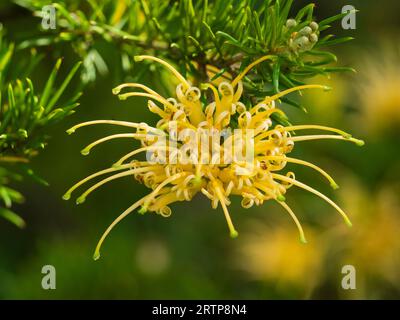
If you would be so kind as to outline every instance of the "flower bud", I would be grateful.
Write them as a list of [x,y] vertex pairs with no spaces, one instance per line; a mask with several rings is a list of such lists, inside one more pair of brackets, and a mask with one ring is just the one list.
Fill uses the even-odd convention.
[[319,27],[318,23],[317,23],[313,21],[314,22],[311,22],[309,26],[313,31],[317,31],[319,28]]
[[307,36],[311,34],[313,30],[309,27],[307,26],[303,28],[299,31],[300,36],[301,35]]
[[297,23],[295,19],[288,19],[286,22],[286,27],[290,29],[291,28],[292,28],[296,27]]
[[309,36],[309,41],[310,39],[311,43],[315,43],[318,42],[318,36],[314,33]]

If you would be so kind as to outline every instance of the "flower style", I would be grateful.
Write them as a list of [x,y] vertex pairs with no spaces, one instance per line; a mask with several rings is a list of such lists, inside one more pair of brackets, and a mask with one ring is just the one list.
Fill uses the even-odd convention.
[[[122,138],[135,139],[141,141],[141,147],[128,153],[118,160],[112,167],[95,173],[80,181],[67,191],[63,199],[69,199],[73,191],[85,183],[104,175],[113,174],[96,183],[77,198],[77,204],[82,203],[88,195],[106,183],[123,177],[132,176],[152,190],[149,194],[133,204],[114,220],[101,237],[94,253],[94,260],[99,259],[101,245],[114,226],[133,211],[140,207],[139,213],[153,212],[168,218],[171,214],[170,204],[180,201],[190,201],[199,191],[209,198],[214,209],[221,205],[232,239],[238,236],[228,211],[230,195],[238,195],[242,197],[241,205],[245,208],[263,204],[266,200],[275,200],[286,210],[293,219],[299,231],[301,242],[306,242],[303,230],[299,221],[294,213],[286,203],[285,194],[291,186],[302,188],[318,196],[334,207],[342,216],[346,223],[350,226],[351,222],[344,212],[330,199],[318,191],[295,179],[294,172],[281,173],[288,162],[309,167],[323,175],[335,189],[337,185],[330,175],[314,164],[287,156],[297,142],[321,139],[333,139],[349,141],[363,146],[363,141],[355,139],[348,134],[338,129],[315,125],[295,125],[285,126],[274,123],[272,119],[273,114],[286,116],[275,104],[280,98],[294,91],[313,88],[328,89],[319,85],[304,85],[289,89],[272,96],[268,96],[253,106],[245,106],[240,100],[243,90],[242,78],[256,65],[267,60],[273,60],[272,56],[264,56],[250,64],[235,79],[219,82],[219,86],[209,83],[195,87],[167,62],[153,56],[136,56],[135,61],[149,60],[162,64],[178,79],[175,98],[165,98],[148,87],[138,83],[126,83],[115,88],[113,92],[122,100],[132,97],[148,97],[148,109],[161,117],[154,128],[145,123],[133,123],[124,121],[104,120],[90,121],[79,124],[66,131],[72,133],[79,128],[96,124],[111,124],[134,129],[133,133],[115,134],[95,141],[82,150],[82,154],[87,155],[93,147],[110,140]],[[232,145],[242,147],[253,155],[251,161],[245,160],[235,154],[226,161],[221,161],[222,156],[228,155]],[[219,139],[204,138],[204,132],[219,132],[233,128],[240,130],[226,138],[223,142]],[[194,134],[194,141],[207,141],[206,148],[191,144],[183,133],[190,129]],[[302,130],[319,130],[331,133],[323,135],[291,135]],[[133,157],[144,152],[148,153],[147,161],[132,160]],[[138,89],[135,92],[119,93],[126,88]],[[182,147],[184,142],[193,147],[189,150]],[[187,152],[186,161],[180,161]],[[169,138],[169,143],[165,143],[165,138]],[[198,155],[201,148],[200,162]]]

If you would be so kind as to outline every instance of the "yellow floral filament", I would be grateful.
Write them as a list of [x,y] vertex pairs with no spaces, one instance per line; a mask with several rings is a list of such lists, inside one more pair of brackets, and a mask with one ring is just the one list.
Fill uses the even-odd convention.
[[126,84],[122,84],[116,87],[112,90],[113,94],[115,95],[119,94],[122,89],[127,88],[138,88],[142,89],[148,93],[152,95],[157,96],[164,99],[163,97],[153,90],[146,86],[138,83],[124,83]]
[[253,62],[242,71],[232,82],[232,87],[235,88],[236,86],[249,71],[255,66],[259,64],[264,61],[268,60],[272,60],[276,59],[273,57],[275,56],[267,55],[260,58]]
[[300,237],[300,241],[305,244],[306,243],[307,243],[303,229],[297,217],[291,209],[285,202],[281,201],[277,201],[290,215],[294,221],[298,229]]
[[117,134],[108,136],[95,141],[84,148],[81,152],[83,155],[87,155],[89,154],[91,149],[96,146],[107,141],[115,139],[126,138],[138,138],[143,137],[143,134],[125,133],[127,134]]
[[260,183],[254,183],[254,187],[255,187],[261,190],[267,194],[273,199],[274,199],[278,201],[285,201],[286,199],[283,195],[279,194],[275,194],[266,186]]
[[141,173],[149,171],[156,169],[160,169],[159,168],[151,167],[143,167],[145,168],[141,168],[130,170],[124,171],[124,172],[113,175],[102,180],[91,187],[85,191],[82,195],[77,198],[76,203],[79,204],[83,203],[86,199],[88,195],[103,185],[111,181],[124,177],[137,174],[137,173]]
[[[76,130],[82,127],[100,124],[107,124],[116,125],[120,126],[133,128],[137,129],[143,127],[143,124],[138,123],[134,123],[126,121],[105,120],[96,120],[92,121],[84,122],[74,126],[67,130],[67,133],[70,134],[74,133]],[[162,131],[158,129],[151,127],[146,124],[145,129],[146,129],[150,132],[157,134],[165,135],[166,134]]]
[[273,129],[275,130],[270,130],[263,133],[256,137],[257,140],[260,140],[266,137],[274,131],[276,130],[281,131],[287,131],[310,130],[314,129],[319,130],[334,132],[335,132],[346,138],[351,138],[351,135],[341,130],[334,128],[324,126],[314,125],[293,125],[295,126],[290,126],[278,128]]
[[224,197],[219,186],[215,185],[214,188],[220,203],[221,203],[222,208],[228,225],[230,233],[231,238],[236,238],[238,235],[238,233],[234,227],[228,210],[225,203],[224,198]]
[[362,146],[364,145],[364,141],[358,139],[352,138],[348,138],[338,135],[309,135],[307,136],[302,136],[292,137],[291,140],[295,142],[304,141],[319,140],[326,139],[330,139],[347,141],[352,142],[360,146]]
[[323,175],[329,181],[331,186],[333,189],[337,189],[338,187],[337,183],[334,180],[329,174],[319,167],[309,162],[302,160],[288,157],[276,156],[263,156],[258,158],[260,159],[275,160],[280,160],[293,163],[302,165],[307,166],[317,171]]
[[168,68],[176,77],[180,82],[184,84],[187,89],[188,87],[189,89],[190,85],[186,79],[171,65],[165,61],[155,57],[146,55],[143,55],[139,56],[135,56],[134,59],[137,62],[145,60],[152,60],[161,64]]
[[117,162],[112,165],[115,167],[117,167],[121,165],[128,159],[139,153],[147,151],[156,150],[169,151],[174,150],[178,150],[178,149],[167,146],[147,146],[149,147],[145,147],[137,149],[131,152],[120,158]]
[[306,89],[318,89],[329,90],[329,87],[321,85],[301,85],[303,86],[299,86],[292,88],[286,90],[278,93],[272,96],[269,96],[264,99],[263,102],[267,104],[272,102],[273,101],[277,100],[282,97],[288,95],[288,94],[296,91],[300,91]]
[[130,97],[136,97],[134,96],[141,97],[145,97],[153,99],[161,103],[170,107],[173,111],[177,111],[177,108],[165,99],[160,96],[147,93],[139,92],[128,92],[130,93],[121,94],[117,95],[120,100],[125,100]]
[[314,189],[296,180],[287,177],[282,175],[272,173],[272,176],[276,179],[290,183],[308,191],[316,195],[324,200],[333,206],[342,216],[346,224],[351,227],[352,225],[351,221],[341,208],[335,203],[330,199],[321,193]]
[[100,251],[102,244],[106,238],[107,236],[116,225],[128,215],[141,205],[145,199],[145,197],[138,201],[133,204],[132,206],[127,209],[119,216],[113,221],[103,234],[100,239],[96,247],[93,257],[94,260],[98,260],[100,257]]
[[66,200],[70,199],[72,192],[85,183],[99,176],[109,173],[126,169],[134,167],[135,164],[127,164],[116,167],[108,168],[97,172],[81,180],[74,185],[64,194],[63,199]]

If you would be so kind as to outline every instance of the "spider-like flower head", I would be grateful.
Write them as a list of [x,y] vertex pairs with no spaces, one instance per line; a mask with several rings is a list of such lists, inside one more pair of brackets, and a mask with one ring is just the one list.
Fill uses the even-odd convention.
[[[161,118],[155,127],[142,123],[108,120],[100,120],[81,123],[68,130],[69,134],[81,127],[96,124],[112,124],[130,128],[135,132],[111,135],[94,142],[82,150],[82,154],[87,155],[94,146],[106,141],[119,138],[135,139],[140,141],[141,147],[128,153],[118,160],[112,167],[95,173],[77,183],[64,195],[64,199],[69,199],[72,192],[83,184],[100,176],[111,174],[88,189],[77,199],[77,203],[82,203],[90,193],[106,183],[122,177],[131,176],[152,190],[149,194],[136,202],[118,217],[114,221],[103,234],[95,250],[94,259],[100,258],[100,248],[105,238],[116,224],[133,211],[139,208],[139,213],[152,212],[167,217],[171,215],[170,204],[180,201],[190,201],[198,193],[204,194],[211,202],[211,206],[215,209],[221,205],[232,239],[238,236],[228,210],[231,195],[242,196],[241,206],[245,208],[262,205],[264,201],[273,200],[280,204],[292,217],[298,228],[301,242],[306,242],[303,230],[297,217],[286,203],[285,193],[292,185],[304,189],[322,198],[335,208],[342,216],[347,224],[352,224],[346,215],[334,202],[318,191],[296,180],[293,172],[282,173],[288,162],[309,167],[323,175],[335,189],[338,185],[324,170],[309,162],[287,156],[298,142],[319,139],[334,139],[350,141],[362,146],[363,142],[338,129],[315,125],[297,125],[285,126],[275,123],[272,119],[273,113],[285,118],[285,115],[276,105],[276,101],[281,97],[295,91],[314,88],[328,89],[319,85],[305,85],[286,90],[273,96],[268,96],[253,106],[246,106],[240,101],[243,91],[242,79],[254,66],[266,60],[271,60],[271,56],[265,56],[253,62],[232,80],[220,81],[217,87],[212,82],[195,87],[167,62],[152,56],[136,56],[135,61],[149,60],[162,64],[171,71],[178,81],[175,98],[166,98],[144,85],[137,83],[125,83],[112,90],[122,100],[136,96],[148,98],[148,109]],[[292,133],[304,130],[319,130],[332,133],[325,135],[292,135]],[[136,155],[146,152],[146,162],[133,159]],[[125,89],[134,89],[133,91],[121,93]]]

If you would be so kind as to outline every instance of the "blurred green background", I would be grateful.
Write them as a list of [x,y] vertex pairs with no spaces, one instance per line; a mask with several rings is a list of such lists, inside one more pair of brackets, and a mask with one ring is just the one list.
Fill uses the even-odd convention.
[[[287,198],[304,225],[309,241],[307,245],[299,245],[295,226],[282,209],[273,203],[245,210],[236,199],[229,210],[240,234],[238,239],[230,240],[222,212],[212,210],[209,201],[198,195],[191,203],[182,202],[172,206],[173,214],[169,219],[154,215],[131,215],[113,231],[103,247],[101,260],[95,262],[91,259],[94,247],[101,233],[116,216],[147,192],[145,187],[130,179],[119,180],[96,192],[82,205],[62,201],[61,196],[73,183],[95,171],[106,168],[133,146],[129,142],[107,143],[96,149],[87,158],[80,155],[80,149],[95,139],[116,131],[106,126],[87,128],[70,137],[64,131],[78,122],[95,119],[117,119],[155,124],[157,118],[147,110],[145,100],[138,99],[120,103],[110,90],[119,83],[113,73],[98,79],[95,84],[86,89],[76,113],[52,129],[49,146],[32,163],[33,168],[51,184],[45,188],[27,180],[22,187],[27,199],[25,203],[15,208],[27,221],[27,228],[21,231],[5,221],[0,220],[0,299],[101,299],[105,298],[118,299],[297,299],[320,298],[325,299],[400,298],[400,184],[399,140],[400,136],[400,2],[396,0],[375,1],[371,0],[347,1],[316,1],[317,20],[339,13],[344,4],[352,4],[358,9],[356,30],[343,30],[337,22],[335,34],[355,36],[355,40],[335,48],[341,65],[356,67],[358,73],[335,75],[331,79],[317,78],[311,82],[329,84],[334,90],[327,93],[310,92],[303,95],[309,111],[308,115],[284,105],[293,123],[319,124],[341,128],[366,141],[364,148],[336,141],[298,143],[294,151],[295,156],[318,164],[334,175],[341,188],[333,193],[320,177],[309,170],[296,167],[297,177],[330,196],[347,211],[353,222],[353,229],[347,228],[334,210],[321,200],[300,190],[290,189]],[[38,28],[38,22],[29,12],[2,1],[0,7],[0,20],[6,28],[10,38],[20,41],[31,28]],[[357,271],[357,290],[342,290],[342,267],[348,264],[354,265]],[[57,290],[43,290],[41,286],[43,265],[54,265],[57,271]],[[48,57],[37,70],[35,76],[40,83],[49,73],[53,64],[51,49]],[[157,79],[150,74],[143,81],[157,87]],[[75,58],[66,51],[65,59],[71,66]],[[295,1],[295,7],[300,7],[310,1]],[[114,61],[111,51],[107,63]]]

